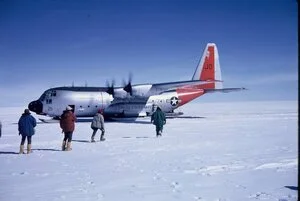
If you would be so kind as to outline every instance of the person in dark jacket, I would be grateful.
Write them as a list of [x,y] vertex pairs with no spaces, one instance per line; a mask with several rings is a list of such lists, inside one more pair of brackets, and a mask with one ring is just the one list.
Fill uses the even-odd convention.
[[34,127],[36,127],[36,119],[30,114],[29,109],[25,109],[18,122],[18,127],[19,135],[22,135],[19,154],[24,154],[24,144],[27,137],[27,154],[31,153],[31,143],[32,137],[35,133]]
[[95,142],[95,139],[94,138],[99,128],[101,131],[100,141],[104,141],[105,140],[104,135],[105,131],[104,127],[104,123],[103,110],[101,109],[99,109],[97,113],[94,115],[91,125],[92,130],[93,128],[93,132],[91,138],[91,142]]
[[2,124],[0,120],[0,138],[2,135]]
[[158,105],[156,111],[152,114],[151,119],[151,123],[153,123],[156,127],[156,137],[158,137],[162,135],[163,127],[164,124],[166,124],[166,119],[165,114],[164,114],[159,106]]
[[71,145],[72,139],[72,135],[75,129],[75,125],[76,117],[73,112],[71,107],[69,106],[67,106],[60,118],[60,126],[62,130],[62,133],[64,133],[64,138],[62,144],[62,151],[68,151],[72,150]]

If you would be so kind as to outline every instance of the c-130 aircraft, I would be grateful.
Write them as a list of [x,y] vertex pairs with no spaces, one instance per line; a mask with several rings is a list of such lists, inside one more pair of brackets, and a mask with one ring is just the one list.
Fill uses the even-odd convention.
[[113,85],[105,87],[59,87],[51,88],[45,91],[38,100],[30,102],[28,106],[29,110],[40,115],[44,115],[58,119],[67,106],[71,106],[74,112],[77,117],[92,117],[101,108],[105,118],[115,118],[144,117],[149,116],[153,113],[157,106],[161,108],[167,115],[181,115],[179,113],[175,113],[174,110],[187,103],[207,93],[220,92],[227,92],[244,90],[246,88],[223,88],[223,82],[221,78],[221,72],[217,47],[215,43],[208,43],[204,51],[201,59],[193,75],[191,80],[151,84],[143,84],[131,85],[131,81],[124,87],[114,87]]

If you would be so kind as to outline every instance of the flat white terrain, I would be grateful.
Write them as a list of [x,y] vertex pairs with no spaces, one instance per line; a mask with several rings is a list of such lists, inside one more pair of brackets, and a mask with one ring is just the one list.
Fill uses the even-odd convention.
[[[89,143],[92,132],[90,128],[90,122],[85,121],[77,122],[72,144],[73,150],[69,152],[60,151],[63,136],[58,123],[42,123],[37,119],[42,117],[33,114],[39,122],[32,143],[33,153],[20,155],[18,153],[21,138],[18,134],[17,125],[18,120],[25,108],[0,108],[0,119],[3,125],[0,141],[0,200],[6,201],[61,200],[92,200],[115,201],[123,200],[130,201],[169,201],[178,200],[187,201],[191,200],[212,201],[234,201],[255,200],[298,201],[298,114],[297,101],[279,101],[275,102],[206,103],[194,103],[188,104],[179,110],[185,113],[183,118],[167,119],[162,138],[155,138],[155,129],[148,118],[138,120],[134,123],[114,122],[106,122],[106,142]],[[99,141],[99,130],[96,136]]]

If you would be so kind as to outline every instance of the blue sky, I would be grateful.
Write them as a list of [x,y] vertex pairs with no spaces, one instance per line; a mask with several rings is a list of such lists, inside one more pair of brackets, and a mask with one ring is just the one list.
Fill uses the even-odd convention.
[[247,87],[247,91],[224,94],[208,94],[201,97],[196,101],[225,101],[298,100],[298,58],[297,17],[298,13],[296,0],[209,0],[205,1],[177,0],[148,0],[92,1],[66,0],[59,1],[53,0],[27,1],[1,0],[0,5],[0,89],[1,96],[0,106],[26,106],[30,101],[38,98],[44,90],[51,87],[76,85],[81,86],[105,86],[107,80],[116,79],[116,85],[122,85],[124,79],[128,79],[129,72],[133,74],[132,84],[164,82],[191,79],[197,64],[203,52],[206,43],[213,42],[217,44],[219,52],[224,87]]

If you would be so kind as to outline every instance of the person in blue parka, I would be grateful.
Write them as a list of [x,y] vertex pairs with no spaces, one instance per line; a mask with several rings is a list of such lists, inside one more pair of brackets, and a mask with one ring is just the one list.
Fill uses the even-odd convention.
[[25,109],[18,122],[18,127],[19,135],[23,136],[22,137],[21,141],[19,154],[24,154],[24,144],[27,137],[27,152],[28,154],[31,153],[31,139],[32,137],[35,133],[34,127],[36,126],[36,119],[30,114],[29,109]]

